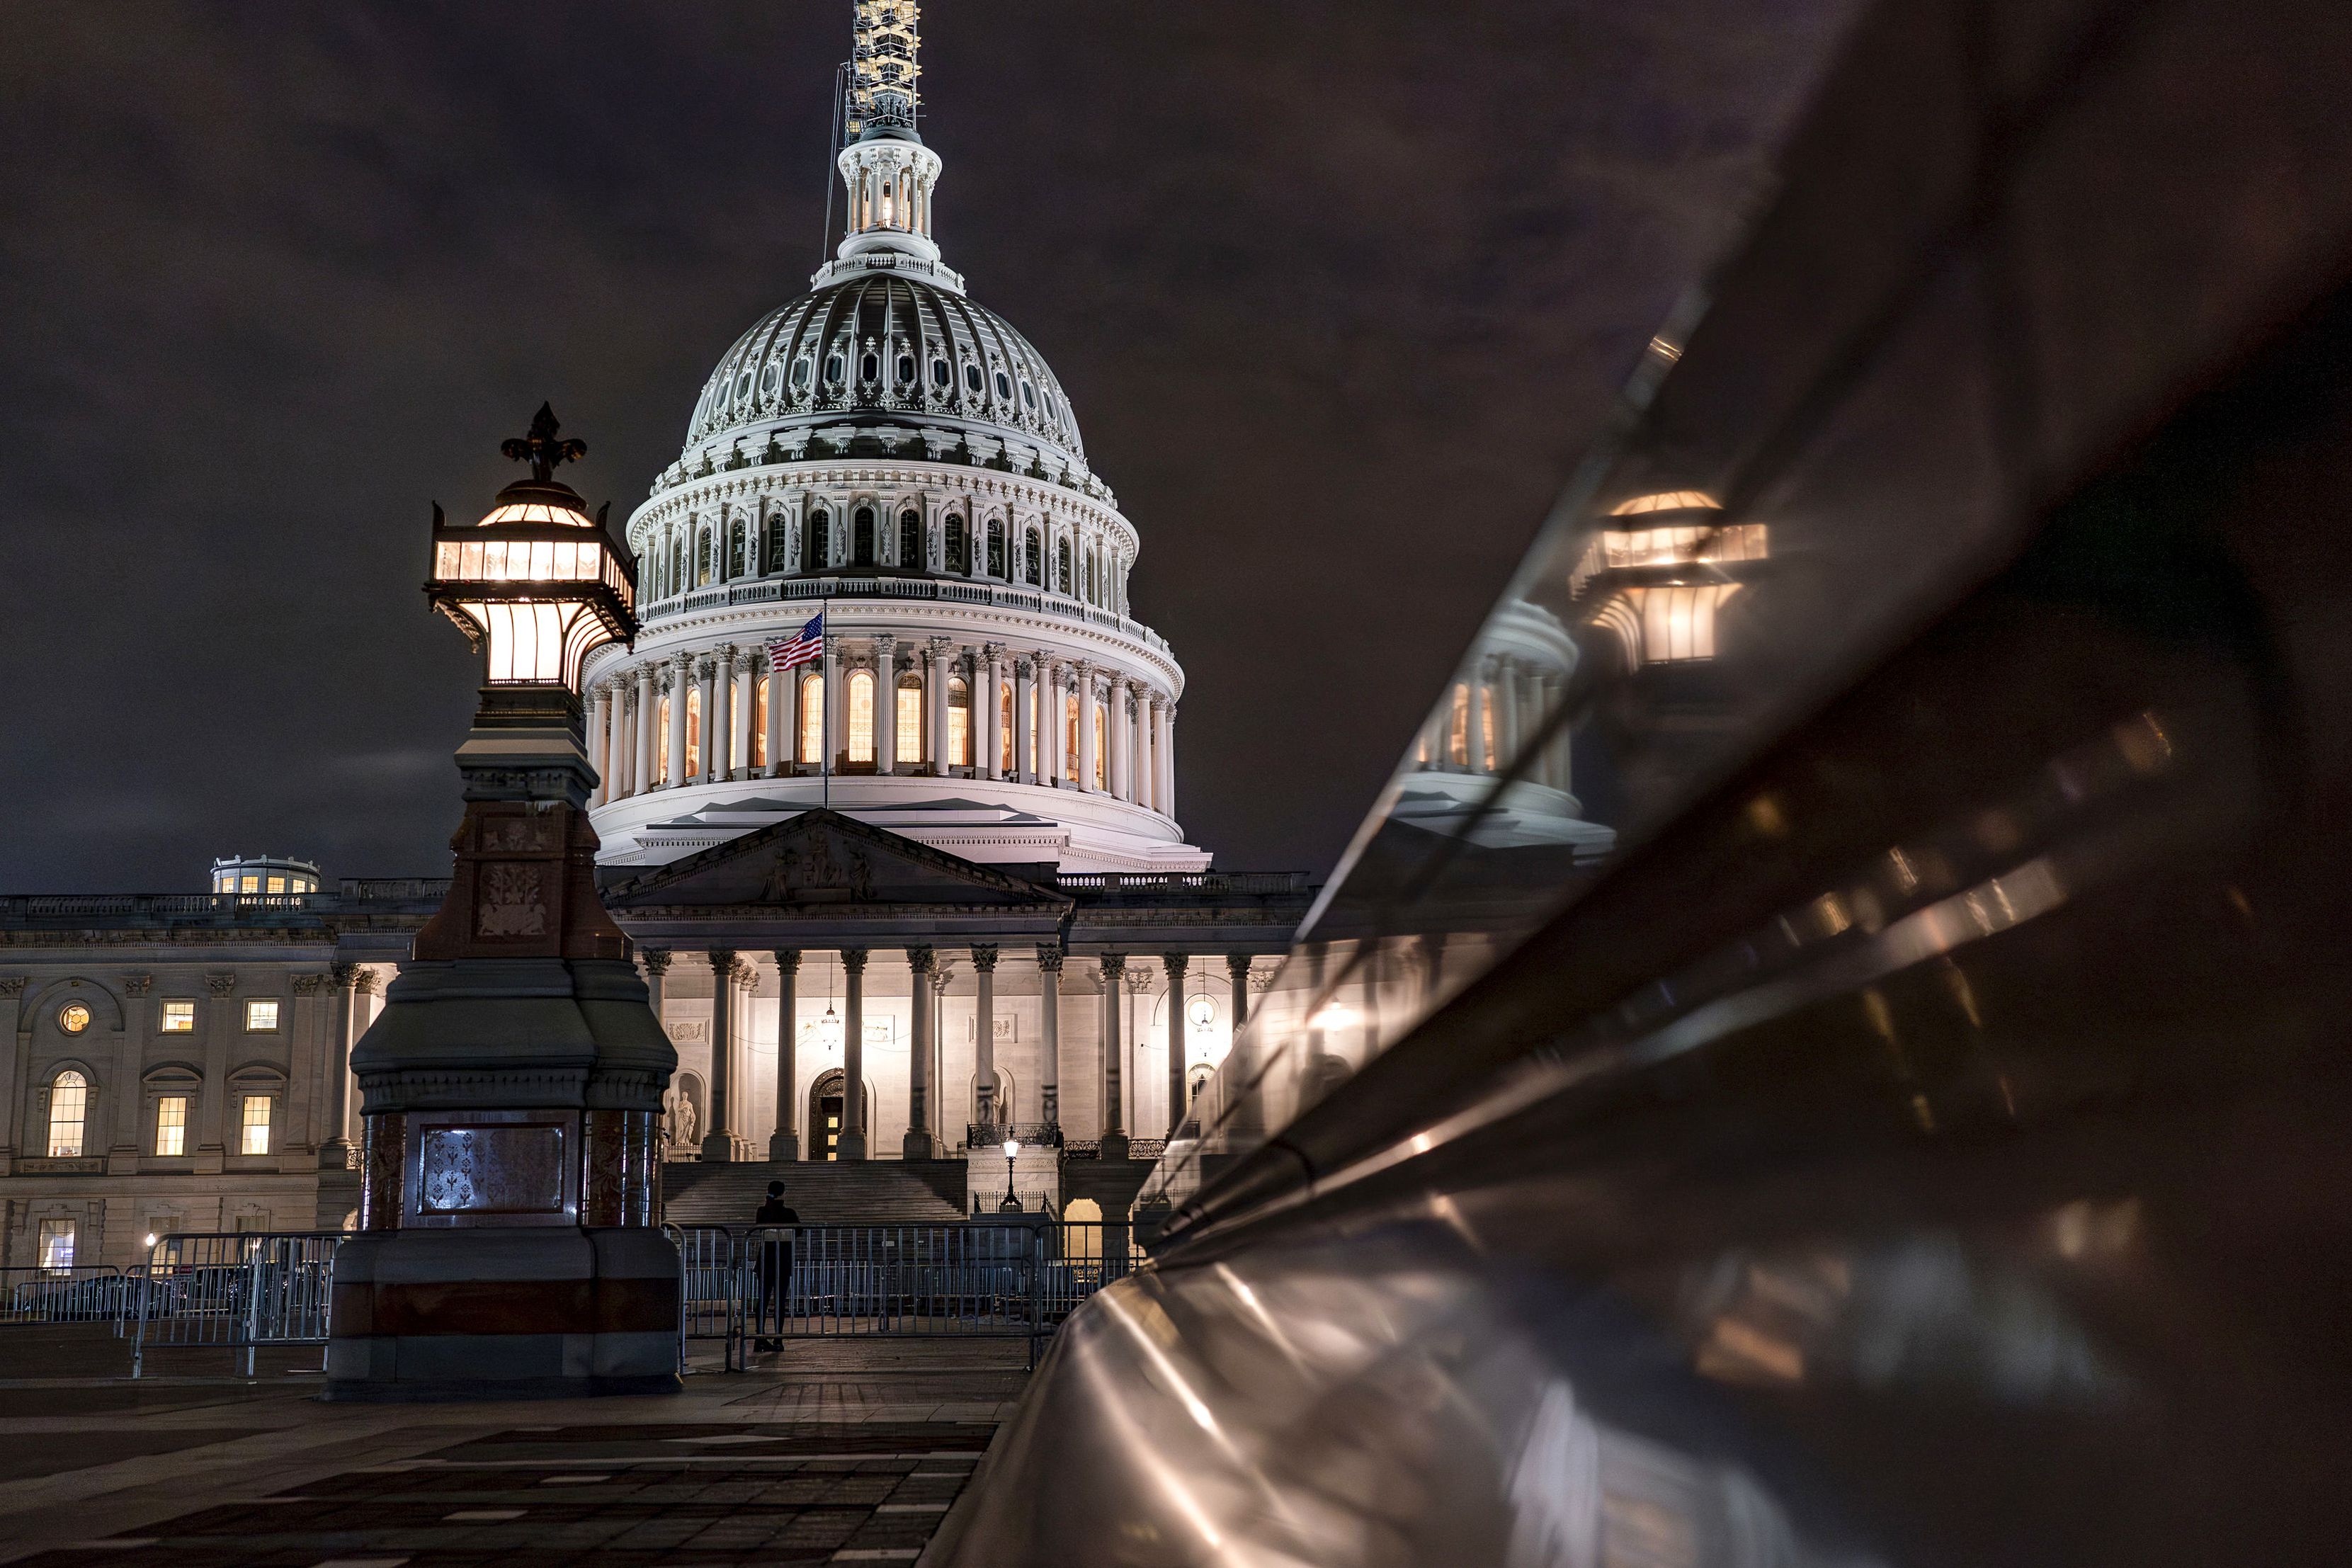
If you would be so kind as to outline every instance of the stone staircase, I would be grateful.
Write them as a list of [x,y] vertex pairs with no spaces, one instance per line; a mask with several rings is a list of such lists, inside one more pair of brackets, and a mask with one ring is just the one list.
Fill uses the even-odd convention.
[[954,1222],[966,1217],[966,1163],[959,1160],[932,1161],[668,1163],[662,1168],[665,1221],[680,1226],[750,1223],[764,1197],[768,1182],[780,1179],[786,1183],[785,1200],[807,1224],[924,1224]]

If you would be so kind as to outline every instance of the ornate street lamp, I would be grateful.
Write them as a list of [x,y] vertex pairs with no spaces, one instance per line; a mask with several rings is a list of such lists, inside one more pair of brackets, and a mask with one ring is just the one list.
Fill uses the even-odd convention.
[[1000,1206],[1000,1212],[1013,1213],[1024,1212],[1014,1190],[1014,1163],[1022,1146],[1016,1137],[1007,1137],[1002,1144],[1002,1149],[1007,1163],[1007,1192]]
[[351,1058],[363,1098],[362,1232],[338,1252],[328,1360],[330,1397],[497,1396],[675,1389],[678,1256],[658,1229],[658,1124],[677,1058],[594,879],[597,841],[584,808],[597,777],[582,746],[581,658],[599,642],[635,637],[633,562],[553,470],[585,453],[543,405],[527,436],[503,447],[531,476],[507,487],[479,524],[453,527],[435,507],[429,602],[460,626],[487,659],[476,719],[457,756],[465,803],[449,891]]

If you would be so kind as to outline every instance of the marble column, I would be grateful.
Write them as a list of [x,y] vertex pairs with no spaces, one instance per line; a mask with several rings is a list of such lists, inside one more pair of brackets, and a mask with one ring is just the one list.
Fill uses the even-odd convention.
[[938,1154],[930,1130],[931,1068],[933,1065],[935,1009],[932,1001],[935,952],[930,946],[914,946],[908,952],[911,976],[910,994],[913,1030],[910,1052],[908,1126],[904,1136],[903,1159],[928,1161]]
[[710,1121],[701,1146],[704,1162],[729,1162],[737,1158],[736,1110],[733,1077],[734,1036],[733,1026],[736,954],[729,950],[714,949],[708,954],[712,975],[713,1000],[710,1030]]
[[1036,666],[1032,657],[1024,655],[1016,658],[1014,666],[1014,776],[1017,781],[1029,784],[1036,783],[1036,749],[1034,736],[1034,718],[1036,708]]
[[1177,713],[1175,703],[1171,700],[1165,704],[1159,736],[1160,797],[1160,811],[1172,821],[1176,815],[1174,750],[1174,733]]
[[349,1055],[352,1040],[353,984],[361,971],[355,963],[332,963],[329,978],[334,991],[326,1081],[325,1138],[320,1150],[320,1168],[343,1171],[352,1168],[353,1147],[349,1136],[350,1079]]
[[944,1053],[945,1022],[945,999],[954,976],[950,964],[935,962],[928,1001],[930,1013],[930,1080],[936,1088],[929,1124],[943,1150],[961,1143],[950,1121]]
[[974,1056],[979,1122],[988,1125],[1010,1125],[1013,1120],[1013,1106],[996,1104],[993,974],[999,959],[999,949],[992,945],[974,945],[970,952],[975,973],[977,996],[974,1026],[975,1048]]
[[824,636],[822,660],[822,699],[824,706],[820,761],[824,766],[836,773],[840,771],[841,754],[845,742],[845,732],[843,723],[845,709],[837,640],[829,630]]
[[866,1124],[862,984],[869,952],[865,949],[844,949],[840,954],[844,975],[844,1099],[843,1123],[838,1146],[840,1160],[863,1162],[867,1156],[867,1131]]
[[1090,793],[1097,792],[1097,770],[1099,758],[1097,735],[1095,716],[1097,673],[1091,665],[1081,661],[1076,667],[1078,732],[1077,742],[1077,789]]
[[1064,776],[1065,718],[1062,687],[1063,670],[1049,654],[1041,651],[1036,657],[1036,696],[1038,721],[1035,745],[1039,783],[1049,787],[1060,787]]
[[669,681],[669,705],[667,782],[670,787],[679,787],[686,783],[688,693],[693,680],[692,657],[681,655],[676,661]]
[[793,756],[792,747],[797,737],[796,710],[797,680],[794,672],[774,669],[772,657],[763,659],[768,668],[769,692],[767,763],[764,772],[770,777],[789,775]]
[[930,727],[929,774],[936,777],[946,776],[949,765],[949,683],[953,676],[952,641],[943,636],[928,639],[932,676],[929,689]]
[[1102,996],[1100,1036],[1102,1106],[1100,1142],[1103,1159],[1126,1159],[1129,1145],[1123,1124],[1120,1024],[1125,958],[1112,953],[1101,958]]
[[1248,1016],[1248,988],[1253,958],[1246,954],[1229,954],[1226,958],[1231,987],[1231,1027],[1234,1037],[1237,1039]]
[[718,679],[719,662],[716,655],[706,655],[698,661],[697,668],[699,679],[700,721],[698,728],[700,746],[699,767],[696,776],[696,782],[709,782],[717,776],[714,766],[723,747],[718,743],[726,727],[718,709],[720,698]]
[[1166,1039],[1169,1100],[1167,1137],[1173,1139],[1182,1122],[1187,1107],[1185,1090],[1186,1069],[1185,1054],[1186,1025],[1183,987],[1189,962],[1186,954],[1173,953],[1162,955],[1169,984]]
[[1137,804],[1150,808],[1156,806],[1156,792],[1153,788],[1149,727],[1150,696],[1147,689],[1139,685],[1134,688],[1126,718],[1129,731],[1131,799]]
[[992,781],[1002,777],[1003,730],[999,694],[1001,661],[1005,648],[1000,643],[982,644],[975,668],[974,700],[980,710],[974,730],[977,749],[975,759],[977,775]]
[[597,772],[597,782],[590,795],[590,806],[603,805],[611,798],[612,771],[609,764],[614,713],[611,685],[599,681],[590,689],[591,702],[587,721],[584,749]]
[[1058,1127],[1059,1019],[1059,993],[1065,956],[1059,944],[1041,944],[1036,954],[1040,973],[1041,1046],[1041,1120],[1049,1127]]
[[735,656],[732,699],[730,765],[727,776],[733,778],[753,777],[754,742],[752,736],[757,695],[759,658],[755,650],[740,649]]
[[886,775],[892,773],[901,760],[898,754],[898,670],[895,637],[886,634],[874,637],[877,685],[875,759],[877,773]]
[[635,794],[634,762],[636,749],[635,737],[637,721],[636,691],[634,680],[625,676],[616,676],[613,682],[614,721],[608,756],[612,775],[607,798],[616,800]]
[[651,788],[655,772],[656,747],[659,740],[657,733],[657,670],[649,663],[639,667],[636,673],[635,757],[633,771],[633,793],[641,794]]
[[797,1122],[798,1100],[796,1052],[797,1037],[796,1011],[797,979],[803,954],[797,950],[775,950],[772,954],[780,975],[777,1011],[776,1125],[769,1142],[770,1161],[797,1161],[801,1158]]

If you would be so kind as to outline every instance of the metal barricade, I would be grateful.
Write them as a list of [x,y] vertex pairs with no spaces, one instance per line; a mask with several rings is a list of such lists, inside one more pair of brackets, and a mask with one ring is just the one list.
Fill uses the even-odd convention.
[[110,1322],[119,1326],[133,1304],[128,1291],[134,1288],[120,1268],[110,1265],[57,1267],[0,1267],[0,1325]]
[[735,1366],[738,1291],[733,1234],[726,1226],[682,1226],[665,1223],[661,1228],[678,1248],[681,1268],[678,1365],[681,1374],[687,1371],[687,1345],[690,1340],[717,1340],[724,1342],[724,1353],[730,1371]]
[[328,1336],[334,1256],[348,1233],[337,1232],[271,1233],[174,1233],[161,1237],[151,1247],[144,1277],[137,1281],[132,1376],[142,1375],[144,1352],[150,1347],[217,1347],[240,1352],[244,1375],[255,1374],[257,1351],[264,1345],[325,1345]]

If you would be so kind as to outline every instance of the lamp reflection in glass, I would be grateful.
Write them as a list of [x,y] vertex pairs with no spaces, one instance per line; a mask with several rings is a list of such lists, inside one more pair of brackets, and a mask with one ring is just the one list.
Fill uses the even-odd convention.
[[580,495],[552,477],[556,467],[586,455],[584,442],[563,438],[551,407],[542,405],[527,437],[506,441],[503,454],[530,466],[530,476],[501,489],[491,511],[474,526],[452,525],[435,506],[433,570],[426,595],[488,657],[488,684],[494,687],[562,687],[577,695],[583,655],[604,640],[633,641],[636,629],[635,558],[609,534],[603,513],[592,521]]

